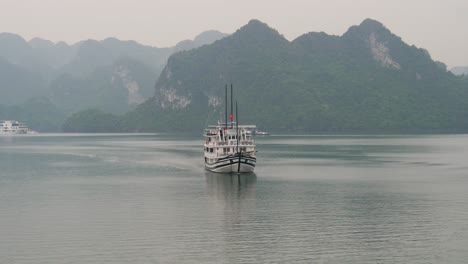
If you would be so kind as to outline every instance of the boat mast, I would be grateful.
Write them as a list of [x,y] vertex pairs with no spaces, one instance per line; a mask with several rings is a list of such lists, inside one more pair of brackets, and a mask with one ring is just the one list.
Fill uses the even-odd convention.
[[237,135],[236,133],[237,145],[237,153],[239,157],[238,164],[238,174],[240,171],[241,154],[239,151],[239,128],[238,117],[238,113],[237,100],[236,102],[236,129]]
[[232,117],[233,113],[233,86],[231,82],[231,113],[230,117],[231,121],[231,129],[233,129],[233,115]]
[[236,131],[237,147],[237,151],[239,154],[239,133],[238,118],[237,102],[236,100]]
[[227,130],[227,121],[228,117],[227,110],[227,105],[228,101],[227,96],[227,84],[225,84],[225,130]]

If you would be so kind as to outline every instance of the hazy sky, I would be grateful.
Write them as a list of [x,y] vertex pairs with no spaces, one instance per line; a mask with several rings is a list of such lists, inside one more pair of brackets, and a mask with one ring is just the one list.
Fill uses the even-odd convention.
[[358,24],[367,17],[380,21],[406,42],[427,49],[435,60],[440,60],[451,66],[468,65],[468,0],[329,0],[325,1],[313,0],[290,0],[286,1],[268,0],[172,0],[168,1],[150,0],[0,0],[0,32],[10,32],[19,34],[28,40],[36,36],[56,41],[63,40],[70,43],[89,38],[101,40],[107,37],[116,37],[120,39],[132,39],[144,44],[161,47],[174,45],[180,40],[191,39],[200,32],[211,29],[232,33],[253,18],[259,19],[277,30],[291,40],[304,33],[314,31],[323,31],[329,34],[341,35],[352,25]]

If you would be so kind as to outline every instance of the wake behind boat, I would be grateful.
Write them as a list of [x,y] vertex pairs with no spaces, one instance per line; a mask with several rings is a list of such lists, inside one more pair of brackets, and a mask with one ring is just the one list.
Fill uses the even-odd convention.
[[205,168],[210,171],[222,173],[242,173],[253,172],[256,164],[256,146],[254,141],[248,131],[256,130],[256,126],[252,125],[244,125],[242,126],[238,124],[237,103],[236,104],[236,122],[234,122],[232,95],[232,84],[231,87],[231,113],[229,116],[231,122],[227,122],[227,87],[226,85],[225,98],[226,117],[225,122],[218,122],[218,125],[210,126],[204,130],[205,143],[204,148]]

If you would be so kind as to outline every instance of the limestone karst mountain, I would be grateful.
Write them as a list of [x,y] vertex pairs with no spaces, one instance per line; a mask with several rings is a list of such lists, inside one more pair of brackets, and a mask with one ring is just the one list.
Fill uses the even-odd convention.
[[[133,125],[144,124],[144,129],[168,128],[186,130],[203,127],[207,123],[223,117],[223,88],[226,83],[234,83],[236,97],[240,103],[240,113],[243,123],[255,123],[266,129],[281,131],[346,133],[351,132],[377,132],[448,131],[468,129],[468,82],[447,72],[444,64],[432,60],[428,51],[407,44],[378,21],[366,19],[360,25],[352,26],[343,36],[334,36],[323,33],[307,33],[290,42],[278,32],[258,20],[253,20],[233,34],[210,45],[172,55],[157,82],[154,100],[143,105],[132,114]],[[139,120],[139,117],[154,117],[147,120]]]

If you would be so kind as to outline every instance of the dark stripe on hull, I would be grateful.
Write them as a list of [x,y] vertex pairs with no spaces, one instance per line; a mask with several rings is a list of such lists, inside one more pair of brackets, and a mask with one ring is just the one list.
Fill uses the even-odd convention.
[[[220,158],[216,161],[219,162],[220,162],[232,159],[239,159],[239,156],[226,156],[228,157]],[[246,156],[241,156],[241,159],[245,159],[250,160],[254,162],[256,162],[256,157]]]
[[241,155],[240,162],[240,168],[239,165],[239,157],[230,156],[225,158],[219,159],[217,163],[211,164],[205,162],[205,169],[215,172],[222,172],[227,173],[238,172],[242,173],[249,172],[253,172],[255,167],[256,161],[256,157],[242,157]]

